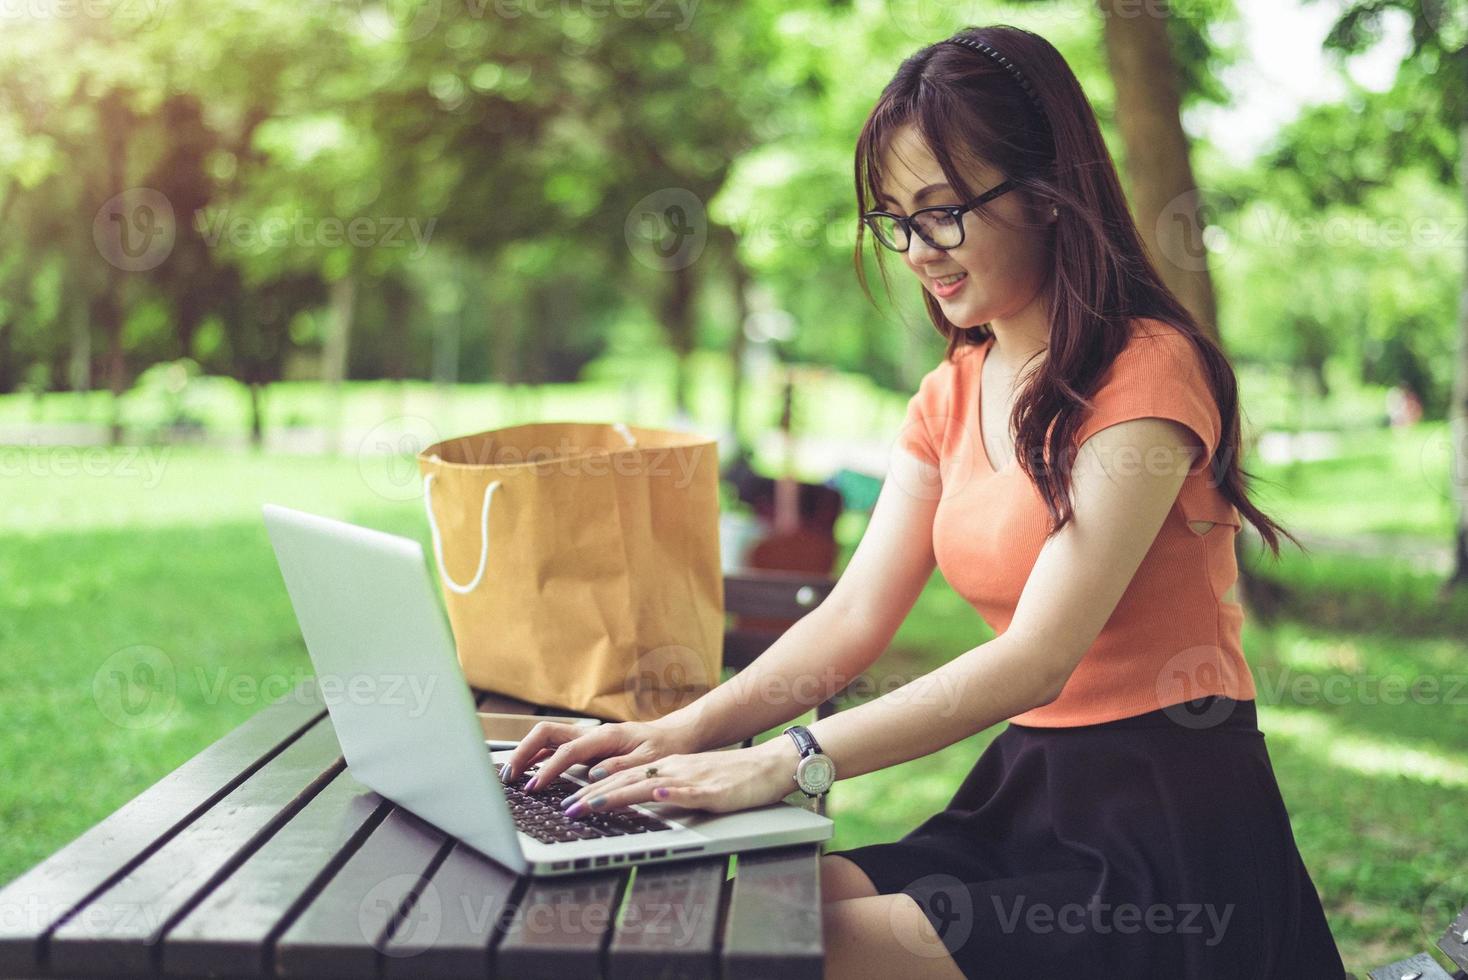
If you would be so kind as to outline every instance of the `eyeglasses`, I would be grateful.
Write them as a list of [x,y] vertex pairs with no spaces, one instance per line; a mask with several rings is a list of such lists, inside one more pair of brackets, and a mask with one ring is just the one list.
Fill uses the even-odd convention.
[[905,217],[884,211],[870,211],[860,217],[883,246],[898,252],[908,251],[914,230],[930,247],[949,251],[962,245],[965,235],[963,216],[966,212],[998,197],[1017,186],[1013,180],[1007,179],[963,205],[947,205],[922,208]]

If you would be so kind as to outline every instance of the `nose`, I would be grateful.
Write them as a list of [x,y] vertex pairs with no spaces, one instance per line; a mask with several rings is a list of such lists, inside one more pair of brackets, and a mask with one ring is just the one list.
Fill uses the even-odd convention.
[[946,254],[945,250],[935,248],[923,240],[921,236],[914,233],[910,235],[909,248],[905,254],[908,262],[915,272],[921,275],[924,267],[943,259]]

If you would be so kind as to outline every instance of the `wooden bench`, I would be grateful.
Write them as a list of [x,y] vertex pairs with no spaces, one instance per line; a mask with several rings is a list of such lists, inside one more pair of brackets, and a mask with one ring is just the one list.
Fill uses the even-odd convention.
[[1468,980],[1468,907],[1464,907],[1437,942],[1437,946],[1447,958],[1459,968],[1450,974],[1428,953],[1422,952],[1403,960],[1372,970],[1369,974],[1370,980]]
[[[311,682],[258,713],[0,892],[0,977],[232,976],[237,977],[563,977],[820,977],[823,964],[818,844],[540,879],[519,878],[364,787],[348,773],[319,693]],[[813,608],[830,584],[759,574],[733,581],[731,611],[762,615]],[[539,712],[539,706],[479,691],[481,710]],[[771,637],[738,637],[734,645],[754,656]]]

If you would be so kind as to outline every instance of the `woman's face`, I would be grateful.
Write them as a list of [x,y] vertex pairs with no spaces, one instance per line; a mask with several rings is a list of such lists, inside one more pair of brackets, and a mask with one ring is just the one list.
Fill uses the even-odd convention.
[[[964,214],[964,240],[961,246],[946,251],[932,247],[914,233],[908,250],[902,254],[907,265],[937,299],[947,319],[959,328],[966,328],[1015,316],[1033,302],[1048,278],[1050,258],[1043,237],[1053,219],[1045,207],[1037,214],[1026,214],[1026,192],[1016,188]],[[875,207],[905,216],[920,207],[963,204],[913,124],[906,124],[895,132],[883,154],[881,164],[886,185]],[[966,172],[977,195],[1003,181],[1003,174],[985,164],[976,164]],[[976,214],[980,209],[1014,224],[1034,226],[1012,229],[986,222]]]

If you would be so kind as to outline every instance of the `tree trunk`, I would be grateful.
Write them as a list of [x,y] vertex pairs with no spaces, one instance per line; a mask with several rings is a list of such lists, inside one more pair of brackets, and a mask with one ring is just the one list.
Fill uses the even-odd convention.
[[98,324],[107,340],[105,372],[111,397],[111,418],[109,428],[109,440],[112,445],[120,444],[122,437],[122,430],[120,398],[127,386],[125,353],[122,342],[122,315],[118,293],[117,275],[109,270],[103,290],[93,301],[91,307],[93,321]]
[[85,309],[80,303],[67,302],[66,313],[70,322],[70,346],[68,376],[69,387],[72,392],[85,392],[91,389],[91,334],[90,325]]
[[13,320],[7,315],[0,323],[0,395],[12,393],[17,385],[18,381],[18,372],[16,368],[16,360],[12,355],[10,348],[10,342],[13,326]]
[[[342,382],[346,379],[351,335],[354,319],[357,284],[353,273],[350,272],[330,285],[328,331],[323,345],[322,376],[327,388],[326,434],[328,453],[340,452],[342,417]],[[256,397],[252,385],[252,400]]]
[[1196,186],[1190,163],[1188,140],[1181,123],[1178,77],[1164,17],[1141,14],[1128,0],[1097,0],[1103,21],[1106,53],[1116,92],[1116,120],[1123,143],[1127,189],[1139,231],[1164,281],[1205,328],[1217,336],[1216,303],[1203,244],[1203,201]]
[[[1460,297],[1457,349],[1451,402],[1448,414],[1450,438],[1450,476],[1457,518],[1454,547],[1454,567],[1442,590],[1446,593],[1468,584],[1468,254],[1464,255],[1464,287]],[[1464,198],[1468,202],[1468,121],[1459,126],[1459,179]]]
[[749,274],[738,256],[737,243],[730,233],[729,259],[735,314],[734,331],[731,346],[730,412],[728,426],[733,438],[732,458],[736,458],[743,454],[745,447],[742,437],[741,422],[745,381],[744,364],[747,341],[744,330],[745,323],[750,311],[746,293],[749,286]]
[[695,301],[697,279],[690,265],[671,270],[668,290],[661,305],[661,320],[668,340],[677,357],[674,379],[673,399],[675,412],[684,417],[692,416],[688,405],[688,378],[687,359],[693,348]]
[[250,446],[257,452],[263,448],[263,407],[262,403],[263,387],[261,383],[252,381],[248,385],[251,415],[250,422]]
[[[1197,189],[1190,162],[1189,143],[1180,118],[1180,89],[1165,19],[1141,14],[1124,0],[1096,0],[1104,24],[1104,43],[1116,93],[1116,118],[1124,149],[1124,171],[1130,204],[1142,238],[1163,280],[1209,334],[1223,346],[1217,322],[1216,302],[1203,241],[1205,227],[1202,196]],[[1240,605],[1258,609],[1257,599],[1264,595],[1263,584],[1250,568],[1245,535],[1235,536]]]

